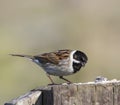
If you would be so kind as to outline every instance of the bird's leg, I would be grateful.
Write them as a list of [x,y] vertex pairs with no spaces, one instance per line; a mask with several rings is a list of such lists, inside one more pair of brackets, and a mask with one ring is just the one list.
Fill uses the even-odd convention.
[[68,82],[68,83],[72,83],[72,82],[64,78],[62,77],[64,76],[59,76],[59,78],[64,80]]
[[48,73],[46,73],[46,74],[50,80],[52,84],[55,84],[52,79]]

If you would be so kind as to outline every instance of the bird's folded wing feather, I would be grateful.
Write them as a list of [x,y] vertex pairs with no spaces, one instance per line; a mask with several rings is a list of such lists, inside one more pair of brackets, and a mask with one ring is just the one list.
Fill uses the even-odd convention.
[[59,64],[60,61],[64,59],[67,59],[69,57],[70,51],[68,52],[67,50],[67,52],[63,50],[61,50],[57,52],[46,53],[39,55],[33,57],[38,60],[39,60],[39,62],[44,63],[48,63],[57,64],[55,65]]

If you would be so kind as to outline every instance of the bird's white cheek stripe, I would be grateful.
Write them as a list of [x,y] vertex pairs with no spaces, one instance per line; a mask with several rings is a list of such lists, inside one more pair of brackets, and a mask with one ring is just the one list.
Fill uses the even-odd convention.
[[81,62],[74,59],[72,60],[76,63],[80,63]]
[[80,62],[74,59],[73,58],[73,54],[77,51],[75,50],[71,52],[70,55],[70,72],[74,72],[73,67],[73,62],[79,63]]

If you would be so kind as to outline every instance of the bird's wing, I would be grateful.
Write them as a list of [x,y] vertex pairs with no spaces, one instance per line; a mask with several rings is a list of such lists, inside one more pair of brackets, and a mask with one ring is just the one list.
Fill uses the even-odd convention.
[[72,50],[59,50],[56,52],[45,53],[43,54],[34,56],[34,58],[38,60],[40,62],[44,64],[48,63],[57,64],[55,65],[59,64],[60,61],[68,58],[71,51]]

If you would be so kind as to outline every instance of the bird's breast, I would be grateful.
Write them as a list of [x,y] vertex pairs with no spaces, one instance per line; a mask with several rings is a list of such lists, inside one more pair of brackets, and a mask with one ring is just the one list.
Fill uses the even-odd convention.
[[58,65],[53,64],[49,63],[45,64],[47,65],[42,66],[42,67],[48,74],[58,76],[62,76],[71,75],[73,73],[73,69],[70,68],[70,66],[69,59],[64,59],[66,60],[62,60],[61,63],[60,61]]

